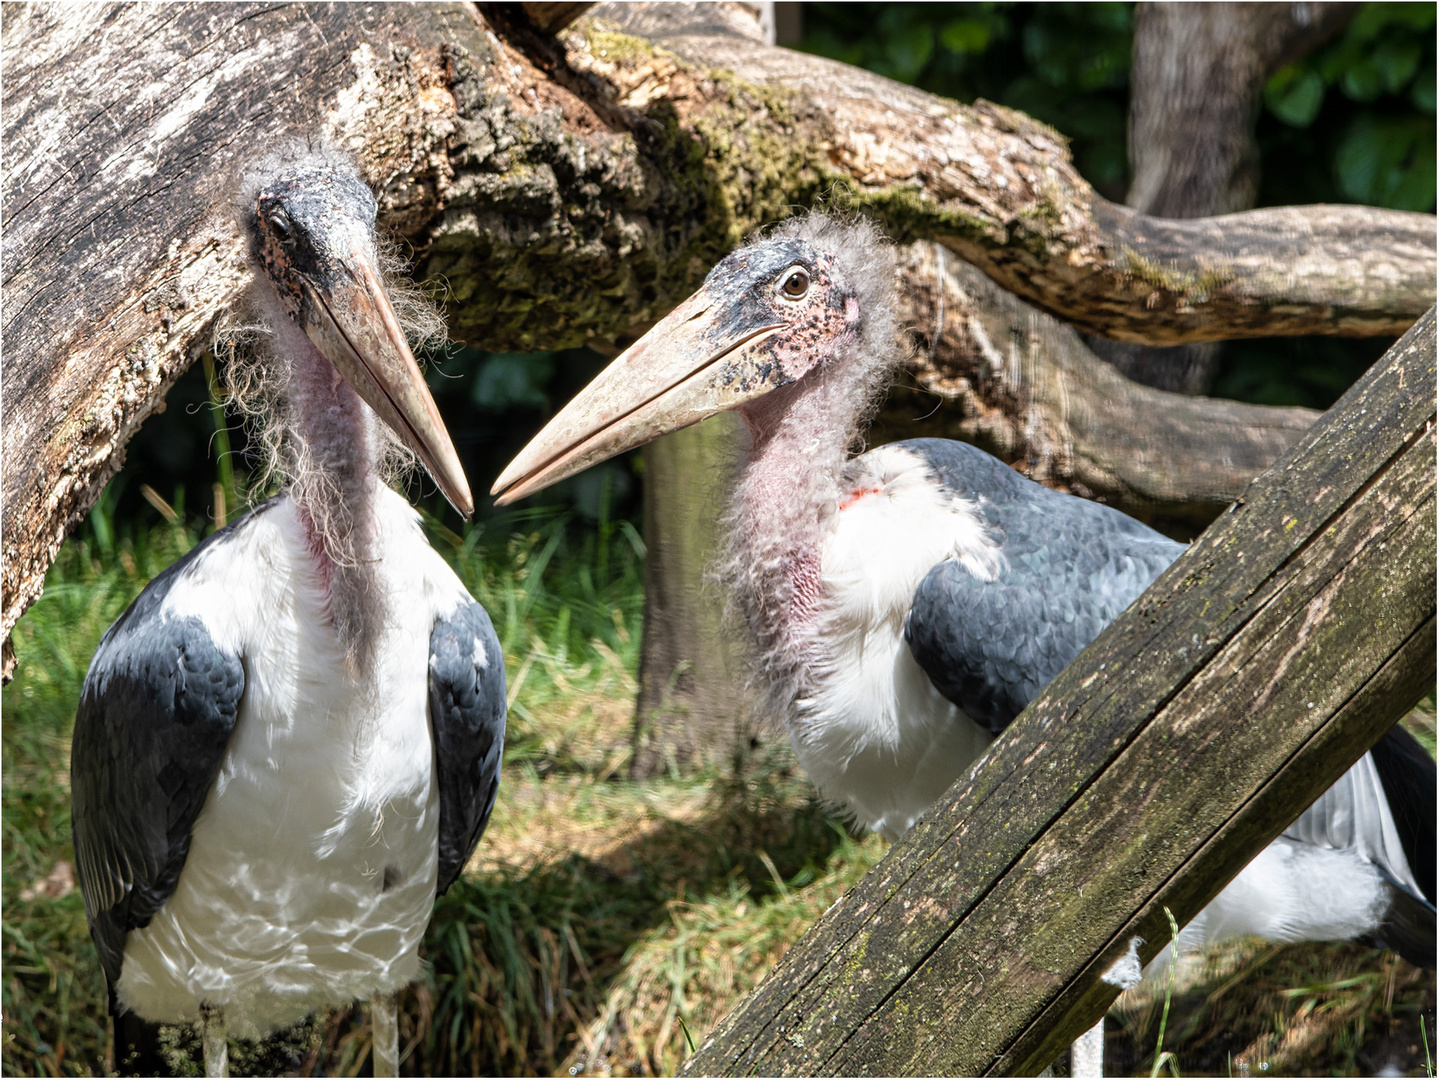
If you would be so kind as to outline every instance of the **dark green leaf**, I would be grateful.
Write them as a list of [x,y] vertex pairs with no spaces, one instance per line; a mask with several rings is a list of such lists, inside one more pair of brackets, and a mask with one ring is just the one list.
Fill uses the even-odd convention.
[[551,355],[544,353],[522,354],[503,353],[489,355],[476,373],[472,390],[472,399],[477,406],[488,411],[499,412],[516,406],[542,410],[548,403],[545,388],[553,373],[554,365]]
[[1291,126],[1302,128],[1308,127],[1318,114],[1324,98],[1324,82],[1315,70],[1291,65],[1276,73],[1267,83],[1264,91],[1265,103],[1272,113]]
[[948,23],[940,33],[940,39],[945,48],[958,53],[982,53],[988,46],[990,38],[990,29],[986,23],[977,19],[961,19]]
[[892,78],[911,83],[924,69],[933,54],[934,44],[933,30],[928,25],[912,25],[890,39],[888,53]]
[[1421,56],[1421,51],[1417,44],[1386,41],[1378,46],[1372,55],[1372,63],[1382,73],[1386,90],[1392,94],[1400,93],[1409,83],[1418,67]]
[[1345,94],[1354,101],[1369,102],[1377,98],[1384,90],[1386,79],[1383,69],[1370,58],[1350,68],[1344,73],[1341,83]]
[[1436,68],[1432,61],[1416,77],[1411,94],[1411,99],[1414,105],[1422,111],[1433,114],[1436,107]]

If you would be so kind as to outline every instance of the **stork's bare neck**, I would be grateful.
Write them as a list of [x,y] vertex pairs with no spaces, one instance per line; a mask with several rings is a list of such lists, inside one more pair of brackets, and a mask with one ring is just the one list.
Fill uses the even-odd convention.
[[369,190],[345,160],[325,153],[299,153],[247,177],[243,201],[262,308],[274,333],[270,422],[282,425],[264,436],[305,522],[317,580],[327,595],[337,632],[353,660],[364,666],[385,616],[374,580],[375,497],[387,441],[381,423],[424,464],[451,502],[468,517],[473,503],[456,455],[381,281],[375,228],[376,203]]
[[327,562],[367,562],[374,526],[373,516],[374,488],[380,481],[385,439],[374,413],[295,323],[280,323],[280,346],[290,361],[287,410],[292,445],[289,490],[307,523],[312,549]]
[[785,222],[769,236],[731,254],[713,269],[702,288],[653,328],[569,403],[500,475],[492,489],[500,503],[511,502],[618,453],[726,409],[739,409],[751,430],[753,450],[730,517],[731,541],[725,570],[765,650],[784,645],[818,599],[818,557],[826,525],[838,508],[841,475],[848,449],[897,356],[893,254],[876,229],[863,221],[848,224],[817,214]]
[[740,408],[750,435],[750,448],[728,513],[725,575],[763,648],[780,651],[773,659],[791,668],[805,659],[804,639],[820,597],[820,564],[822,547],[843,496],[842,477],[850,446],[858,434],[875,380],[864,363],[827,365],[794,384]]

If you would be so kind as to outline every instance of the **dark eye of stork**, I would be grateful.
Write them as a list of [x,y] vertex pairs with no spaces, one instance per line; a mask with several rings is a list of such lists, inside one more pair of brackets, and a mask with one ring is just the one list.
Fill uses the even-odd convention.
[[787,299],[794,300],[801,300],[807,295],[811,282],[808,272],[803,267],[793,267],[783,276],[780,290]]
[[287,246],[292,245],[295,240],[295,231],[290,219],[279,209],[271,211],[267,216],[269,224],[272,230],[281,243]]

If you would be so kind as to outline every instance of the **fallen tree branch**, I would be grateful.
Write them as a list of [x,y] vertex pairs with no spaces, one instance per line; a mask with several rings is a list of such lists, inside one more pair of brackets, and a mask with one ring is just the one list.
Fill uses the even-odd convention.
[[[1237,248],[1223,223],[1154,223],[1106,207],[1074,171],[1061,136],[1017,113],[986,105],[967,108],[850,68],[735,36],[668,36],[662,49],[594,16],[550,38],[525,21],[499,36],[470,4],[253,6],[179,3],[162,6],[14,5],[4,19],[6,174],[3,195],[4,375],[2,632],[34,601],[54,552],[123,461],[123,446],[243,293],[248,276],[231,198],[238,165],[282,139],[324,139],[352,151],[379,197],[382,223],[413,244],[422,274],[444,284],[453,334],[488,349],[529,350],[605,341],[665,314],[748,231],[825,197],[873,213],[895,235],[941,237],[1008,286],[1047,294],[1048,309],[1111,322],[1105,332],[1164,341],[1259,333],[1396,331],[1414,319],[1433,288],[1432,218],[1353,208],[1293,210],[1250,221]],[[1255,268],[1267,257],[1284,257],[1303,276],[1273,282]],[[1264,221],[1299,231],[1274,247]],[[1222,242],[1216,264],[1193,244]]]
[[1011,1075],[1037,1072],[1100,1017],[1119,991],[1099,978],[1137,936],[1145,962],[1169,941],[1165,907],[1184,924],[1433,685],[1435,670],[1435,325],[1432,310],[1319,423],[1052,683],[914,829],[792,948],[759,989],[726,1019],[685,1066],[686,1075]]
[[[979,445],[1044,484],[1118,506],[1134,516],[1192,534],[1207,525],[1308,429],[1321,413],[1305,408],[1267,407],[1165,392],[1129,381],[1089,350],[1073,327],[1036,310],[934,244],[919,243],[904,249],[900,262],[905,318],[917,341],[908,369],[923,393],[905,392],[903,383],[892,392],[869,440],[873,443],[926,435],[961,439]],[[947,403],[937,409],[931,394]]]
[[[899,238],[937,237],[1005,288],[1087,332],[1123,341],[1163,345],[1243,337],[1312,334],[1367,336],[1400,333],[1434,301],[1434,216],[1350,206],[1285,207],[1186,221],[1151,218],[1102,199],[1074,169],[1062,135],[1022,114],[982,101],[969,108],[827,60],[728,36],[686,33],[683,25],[656,40],[693,65],[731,69],[742,84],[785,91],[784,106],[794,117],[786,157],[803,154],[818,186],[838,186],[839,201],[876,216]],[[606,4],[595,15],[640,20],[647,5]]]

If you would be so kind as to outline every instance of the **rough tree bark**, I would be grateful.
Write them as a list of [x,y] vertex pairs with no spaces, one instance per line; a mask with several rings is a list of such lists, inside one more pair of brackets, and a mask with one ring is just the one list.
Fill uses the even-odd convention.
[[[1278,68],[1299,58],[1341,30],[1359,7],[1350,3],[1215,3],[1141,3],[1136,5],[1131,75],[1128,149],[1133,177],[1125,205],[1153,216],[1188,219],[1247,210],[1255,205],[1259,186],[1259,153],[1254,131],[1264,80]],[[1094,343],[1095,351],[1129,378],[1154,387],[1201,394],[1212,384],[1219,360],[1219,343],[1202,343],[1159,348],[1100,340]]]
[[1145,962],[1169,941],[1166,907],[1182,925],[1432,686],[1435,674],[1435,324],[1432,310],[1405,338],[1026,709],[993,748],[863,880],[832,907],[685,1065],[687,1075],[1006,1075],[1035,1073],[1101,1016],[1119,991],[1099,978],[1138,937]]
[[1265,80],[1277,69],[1302,57],[1343,29],[1360,6],[1353,3],[1255,4],[1220,2],[1216,3],[1141,3],[1136,5],[1128,140],[1133,177],[1125,204],[1141,212],[1159,217],[1186,218],[1243,211],[1255,205],[1259,186],[1259,156],[1253,125]]
[[352,150],[380,198],[384,223],[415,246],[421,273],[449,283],[448,320],[456,336],[490,348],[521,350],[607,340],[659,316],[697,284],[708,266],[752,228],[825,193],[876,216],[892,234],[941,238],[1004,284],[1109,336],[1160,341],[1322,331],[1355,334],[1398,332],[1421,313],[1434,289],[1433,217],[1356,208],[1292,208],[1191,223],[1158,221],[1104,203],[1074,171],[1059,135],[1019,114],[985,105],[966,108],[834,63],[736,39],[687,35],[647,44],[594,17],[550,40],[525,25],[497,28],[465,4],[241,6],[176,3],[162,6],[9,6],[2,31],[6,77],[0,117],[8,153],[0,209],[4,230],[3,612],[3,632],[34,599],[59,542],[122,462],[124,443],[244,292],[247,276],[230,197],[237,164],[279,138],[323,137]]
[[1207,525],[1321,415],[1309,409],[1267,407],[1165,392],[1127,380],[1090,351],[1080,333],[1023,302],[932,242],[906,247],[899,263],[905,319],[915,343],[904,377],[891,392],[869,438],[871,444],[924,434],[973,442],[1049,486],[1108,503],[1179,534],[1192,535]]

